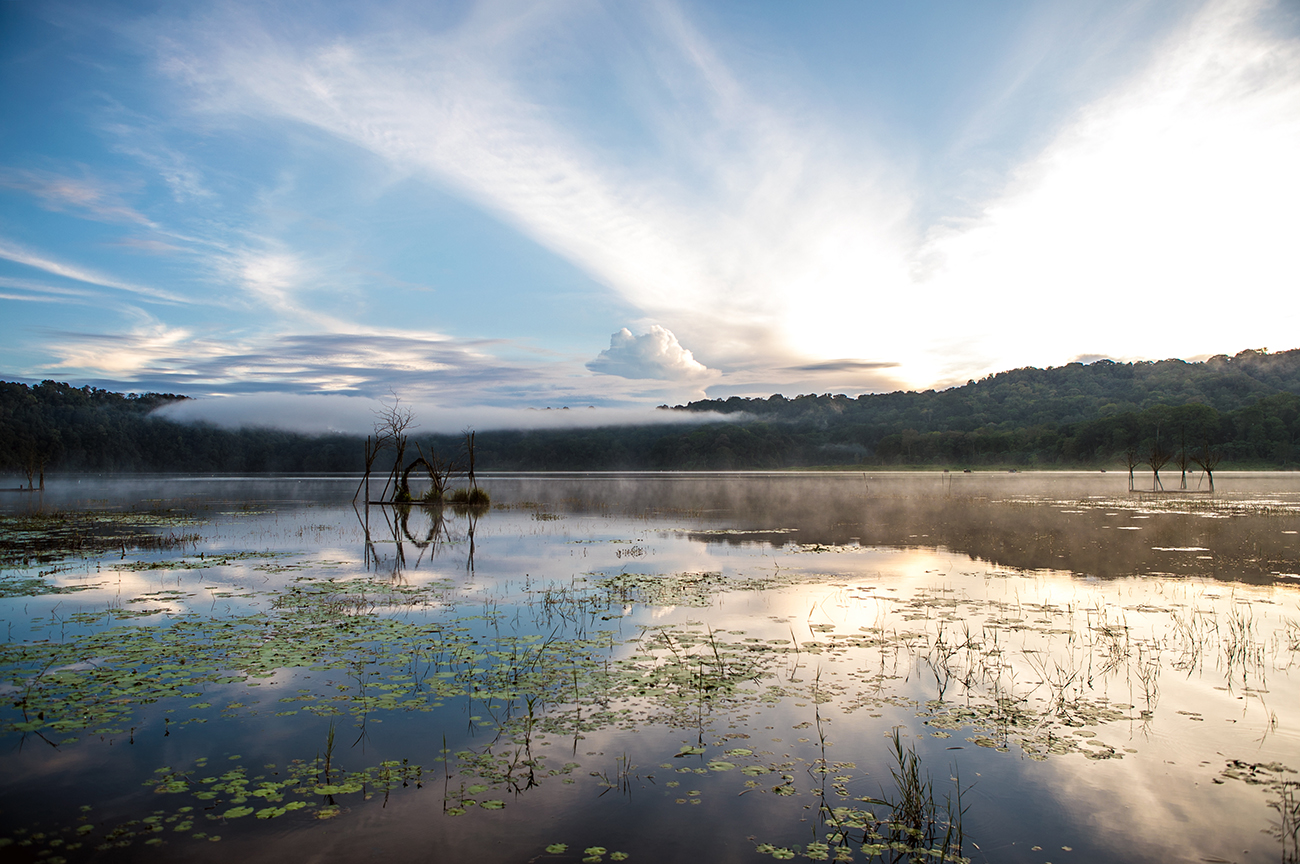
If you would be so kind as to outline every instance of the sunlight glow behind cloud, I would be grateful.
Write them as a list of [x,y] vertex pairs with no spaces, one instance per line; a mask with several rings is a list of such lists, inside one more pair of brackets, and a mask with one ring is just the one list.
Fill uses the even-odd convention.
[[[1286,241],[1299,227],[1288,202],[1300,191],[1294,150],[1300,116],[1300,71],[1295,46],[1257,29],[1258,6],[1233,2],[1210,5],[1154,53],[1151,63],[1117,91],[1082,109],[973,221],[934,227],[924,239],[910,222],[913,193],[899,182],[898,163],[879,150],[853,153],[831,125],[753,96],[708,41],[671,5],[633,20],[540,15],[538,7],[487,4],[451,34],[401,33],[289,46],[248,17],[241,22],[254,36],[227,40],[182,65],[216,110],[240,109],[303,122],[462,191],[585,268],[672,331],[708,365],[741,375],[752,366],[846,357],[900,365],[897,376],[917,386],[1020,364],[1062,362],[1082,352],[1163,356],[1290,339],[1295,314],[1223,314],[1223,291],[1273,298],[1296,280]],[[530,88],[519,59],[561,29],[623,29],[641,26],[655,48],[638,59],[665,83],[666,93],[640,91],[631,106],[678,161],[617,156],[563,127]],[[1214,328],[1186,322],[1217,308]],[[1169,315],[1170,327],[1150,326]]]
[[1255,30],[1251,4],[1227,3],[1206,9],[1140,76],[1121,91],[1085,108],[1032,163],[1022,167],[1006,192],[972,224],[937,230],[923,253],[933,271],[918,286],[925,294],[945,300],[966,291],[978,301],[961,305],[960,335],[930,341],[931,375],[941,379],[947,370],[972,366],[990,368],[1065,362],[1081,342],[1061,335],[1086,332],[1093,352],[1118,356],[1190,356],[1230,345],[1292,346],[1299,321],[1292,297],[1300,282],[1291,246],[1300,226],[1294,203],[1300,193],[1300,163],[1294,158],[1300,138],[1300,49]]

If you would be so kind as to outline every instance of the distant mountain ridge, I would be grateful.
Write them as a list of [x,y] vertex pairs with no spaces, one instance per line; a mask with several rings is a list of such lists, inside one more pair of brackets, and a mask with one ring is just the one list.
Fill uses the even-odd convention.
[[1277,353],[1249,350],[1196,363],[1174,360],[1122,363],[1106,360],[1041,369],[1030,367],[1002,372],[946,390],[906,391],[850,397],[830,394],[756,399],[699,400],[673,409],[690,412],[743,413],[762,423],[799,431],[802,464],[843,464],[851,456],[863,464],[1007,464],[1033,466],[1101,465],[1111,463],[1130,447],[1145,455],[1157,442],[1166,447],[1214,445],[1230,463],[1288,467],[1300,456],[1300,348]]
[[965,431],[1013,420],[1019,425],[1080,423],[1125,412],[1137,412],[1157,406],[1207,405],[1222,413],[1239,410],[1263,397],[1281,393],[1300,394],[1300,349],[1274,353],[1249,349],[1233,356],[1217,355],[1197,364],[1175,359],[1122,363],[1106,360],[1039,369],[1031,366],[1002,372],[946,390],[906,391],[850,397],[830,394],[701,400],[678,406],[674,410],[723,413],[743,412],[765,419],[813,418],[819,415],[873,415],[889,422]]
[[[1300,463],[1300,349],[1281,352],[1247,351],[1194,363],[1180,361],[1072,363],[1061,367],[1012,369],[951,389],[846,396],[829,394],[697,401],[668,410],[683,413],[682,425],[478,432],[476,453],[479,470],[627,470],[772,469],[813,466],[943,466],[1108,467],[1129,450],[1143,458],[1153,448],[1212,447],[1224,457],[1223,467],[1290,468]],[[345,435],[314,436],[266,428],[223,429],[209,424],[183,424],[151,414],[155,408],[187,397],[170,394],[122,394],[48,381],[35,385],[0,382],[0,470],[20,471],[31,481],[47,471],[358,471],[362,466],[361,437]],[[446,456],[460,448],[461,436],[420,436],[424,446]],[[735,419],[702,423],[685,415],[712,411]]]

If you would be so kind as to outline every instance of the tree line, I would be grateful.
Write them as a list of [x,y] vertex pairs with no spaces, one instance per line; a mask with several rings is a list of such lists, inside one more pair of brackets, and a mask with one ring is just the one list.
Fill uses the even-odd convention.
[[[477,432],[478,470],[632,470],[771,469],[819,466],[938,466],[1111,467],[1157,448],[1175,458],[1181,447],[1217,454],[1224,467],[1294,468],[1300,460],[1300,351],[1277,352],[1249,351],[1196,363],[1171,360],[1148,363],[1076,363],[1051,369],[1015,369],[946,390],[860,395],[832,394],[703,400],[664,409],[682,418],[681,424],[570,429]],[[0,470],[18,472],[35,485],[46,471],[332,472],[364,470],[367,456],[362,436],[308,435],[262,427],[227,429],[204,423],[179,423],[154,414],[156,408],[186,398],[175,394],[124,394],[48,381],[35,385],[0,382]],[[464,446],[462,435],[412,435],[429,458],[452,459]]]

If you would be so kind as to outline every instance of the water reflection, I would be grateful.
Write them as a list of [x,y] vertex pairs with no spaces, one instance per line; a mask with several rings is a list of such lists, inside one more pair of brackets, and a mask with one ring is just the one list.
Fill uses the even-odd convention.
[[804,546],[940,546],[992,563],[1020,569],[1064,569],[1101,578],[1158,573],[1196,574],[1229,580],[1265,581],[1300,578],[1300,475],[1278,473],[1224,477],[1217,496],[1127,495],[1122,474],[1066,473],[1053,474],[967,475],[868,474],[717,476],[653,475],[649,477],[521,477],[496,479],[494,488],[518,500],[536,500],[575,513],[600,513],[616,506],[621,513],[656,518],[683,516],[727,524],[729,529],[705,528],[698,539],[740,544],[761,542]]
[[1233,859],[1294,855],[1293,768],[1300,767],[1300,694],[1293,681],[1300,644],[1300,595],[1293,583],[1297,498],[1288,476],[1262,478],[1254,490],[1225,477],[1214,499],[1128,497],[1121,476],[480,477],[500,506],[488,513],[414,506],[352,509],[354,478],[254,481],[159,478],[147,486],[51,487],[44,502],[51,516],[74,506],[140,518],[190,520],[183,548],[78,546],[57,565],[11,562],[5,576],[4,772],[0,836],[22,854],[136,856],[154,839],[186,858],[427,855],[509,861],[631,855],[633,860],[755,860],[788,854],[814,860],[892,860],[907,813],[921,813],[921,846],[934,850],[946,833],[945,796],[962,791],[964,855],[978,861]]

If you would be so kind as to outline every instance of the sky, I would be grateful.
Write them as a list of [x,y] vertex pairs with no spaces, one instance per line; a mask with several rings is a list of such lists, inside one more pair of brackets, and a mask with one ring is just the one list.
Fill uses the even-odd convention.
[[394,395],[457,424],[508,425],[541,409],[583,408],[606,421],[693,399],[948,387],[1009,368],[1109,359],[1133,361],[1300,347],[1300,3],[1257,0],[1030,0],[788,3],[781,0],[262,2],[137,3],[0,0],[0,378],[192,395],[229,422],[301,414],[317,424]]

